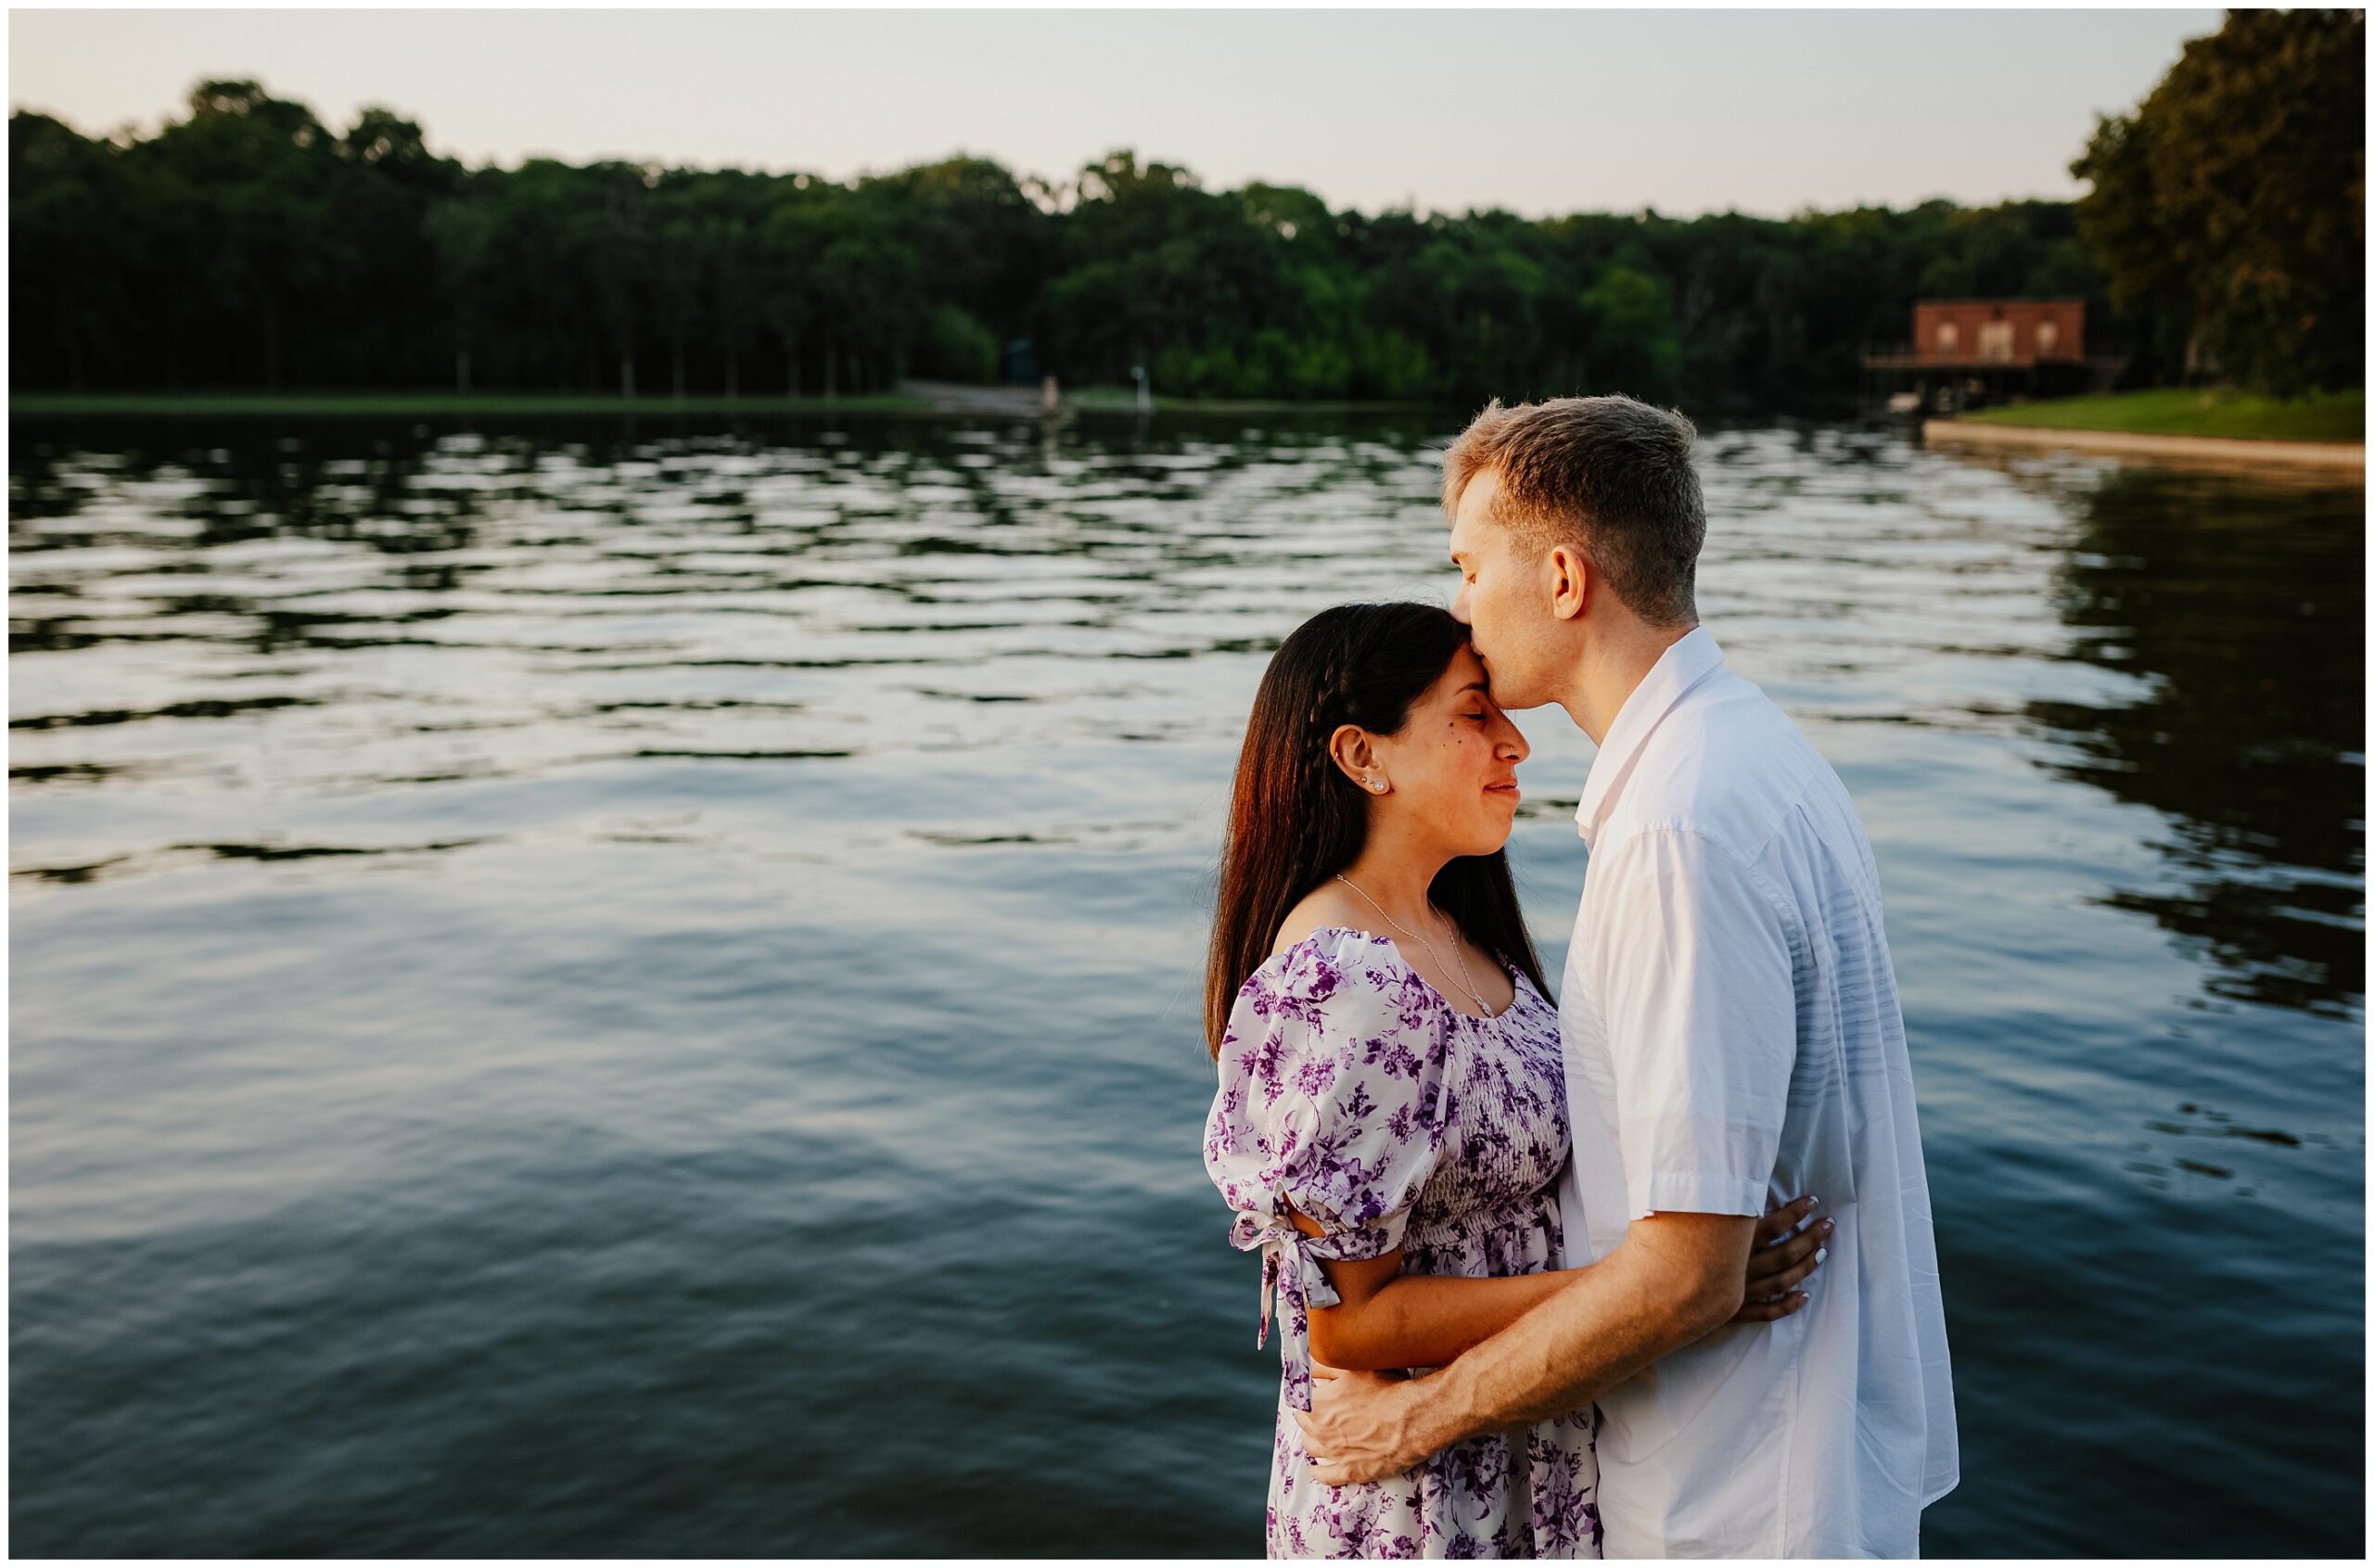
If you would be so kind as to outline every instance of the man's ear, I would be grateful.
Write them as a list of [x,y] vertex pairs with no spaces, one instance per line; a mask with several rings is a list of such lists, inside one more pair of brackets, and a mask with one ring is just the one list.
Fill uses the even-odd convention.
[[1567,545],[1552,546],[1545,557],[1545,574],[1551,593],[1552,614],[1560,619],[1573,619],[1584,612],[1593,587],[1592,568],[1579,552]]
[[1329,753],[1335,765],[1358,784],[1374,772],[1375,759],[1367,731],[1354,725],[1347,724],[1338,727],[1330,738]]

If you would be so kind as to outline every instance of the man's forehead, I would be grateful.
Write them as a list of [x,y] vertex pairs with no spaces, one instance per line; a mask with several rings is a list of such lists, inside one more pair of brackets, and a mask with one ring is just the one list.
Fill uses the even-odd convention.
[[1491,531],[1462,508],[1461,515],[1453,520],[1447,546],[1453,555],[1478,554],[1491,536]]
[[1470,476],[1460,492],[1457,508],[1458,515],[1464,516],[1481,516],[1489,511],[1497,498],[1500,486],[1498,471],[1491,467],[1483,467]]
[[1488,521],[1500,489],[1497,473],[1485,468],[1473,476],[1461,490],[1453,512],[1451,531],[1452,548],[1459,551],[1472,550],[1481,542],[1487,531],[1480,526]]

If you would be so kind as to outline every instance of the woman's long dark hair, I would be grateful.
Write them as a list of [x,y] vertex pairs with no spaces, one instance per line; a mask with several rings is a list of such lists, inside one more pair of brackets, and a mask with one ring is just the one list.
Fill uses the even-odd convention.
[[[1357,859],[1365,843],[1371,798],[1331,760],[1328,743],[1337,727],[1348,723],[1383,735],[1400,731],[1411,703],[1439,679],[1468,637],[1467,628],[1440,607],[1416,603],[1342,605],[1319,613],[1293,632],[1274,654],[1258,688],[1239,761],[1222,849],[1206,988],[1205,1018],[1208,1047],[1216,1060],[1237,991],[1267,958],[1289,911],[1308,893]],[[1503,850],[1486,856],[1454,858],[1436,874],[1429,895],[1478,946],[1521,966],[1545,997],[1550,990],[1525,929]]]

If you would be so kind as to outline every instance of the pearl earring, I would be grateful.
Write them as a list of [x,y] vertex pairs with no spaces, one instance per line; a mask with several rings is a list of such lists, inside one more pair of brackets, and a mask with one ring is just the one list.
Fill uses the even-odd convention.
[[1381,793],[1385,791],[1386,786],[1382,780],[1370,780],[1370,786],[1372,790]]

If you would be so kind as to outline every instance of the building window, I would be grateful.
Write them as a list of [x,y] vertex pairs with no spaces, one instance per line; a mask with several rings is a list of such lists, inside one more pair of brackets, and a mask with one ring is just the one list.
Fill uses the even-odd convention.
[[2040,358],[2051,355],[2057,348],[2058,335],[2058,325],[2054,321],[2045,320],[2038,323],[2036,333],[2036,354]]
[[2010,361],[2013,356],[2013,324],[2008,321],[1980,323],[1977,342],[1978,358],[1988,361]]
[[1953,352],[1958,347],[1958,328],[1955,323],[1948,321],[1938,325],[1936,332],[1936,347],[1939,352]]

